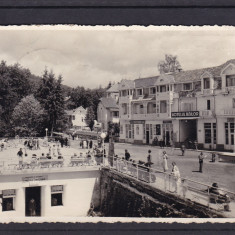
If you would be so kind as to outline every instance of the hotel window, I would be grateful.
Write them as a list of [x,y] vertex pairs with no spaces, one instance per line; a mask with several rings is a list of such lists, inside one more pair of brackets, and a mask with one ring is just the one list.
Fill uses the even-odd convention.
[[143,94],[143,90],[141,89],[137,89],[137,94],[138,96],[142,96]]
[[161,135],[161,126],[162,125],[158,124],[156,126],[156,133],[154,134],[158,135]]
[[151,87],[150,90],[150,94],[155,94],[156,92],[156,88],[155,87]]
[[2,211],[9,211],[14,210],[14,203],[16,194],[16,190],[12,189],[8,190],[3,190],[2,193],[3,191],[2,198]]
[[165,99],[164,101],[160,101],[160,113],[167,113],[167,102]]
[[216,144],[216,140],[217,136],[216,131],[216,123],[213,123],[213,143]]
[[51,186],[51,206],[62,206],[63,204],[63,185],[58,185],[54,186]]
[[126,138],[128,138],[129,125],[127,123],[125,126],[126,131],[125,129],[126,133]]
[[226,85],[227,87],[231,86],[235,86],[235,75],[227,75],[226,78]]
[[187,83],[183,84],[183,90],[186,91],[192,90],[192,83]]
[[204,128],[205,138],[205,142],[206,144],[210,144],[211,142],[212,133],[211,130],[211,123],[204,123]]
[[228,123],[225,123],[225,144],[228,145],[229,143],[229,134]]
[[140,114],[144,114],[144,109],[143,105],[140,105]]
[[203,79],[204,85],[204,89],[210,89],[210,78],[205,78]]
[[152,124],[150,124],[150,139],[152,139],[152,135],[153,133],[152,128]]
[[232,107],[235,108],[235,98],[233,98],[232,101]]
[[139,135],[139,125],[136,125],[136,135]]
[[211,104],[210,100],[207,100],[207,110],[211,110]]

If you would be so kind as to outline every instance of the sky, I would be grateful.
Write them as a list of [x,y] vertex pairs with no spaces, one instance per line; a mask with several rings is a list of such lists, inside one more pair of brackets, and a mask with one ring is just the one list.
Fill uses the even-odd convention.
[[30,70],[35,75],[42,75],[45,68],[53,71],[57,77],[60,73],[63,77],[63,83],[72,87],[83,86],[87,88],[96,88],[100,86],[105,87],[110,82],[118,82],[124,79],[134,79],[158,75],[158,62],[164,59],[165,54],[177,55],[179,61],[183,70],[188,70],[216,66],[222,64],[230,59],[235,59],[235,28],[231,27],[202,27],[172,27],[95,27],[76,27],[68,26],[43,28],[45,27],[0,27],[0,60],[4,60],[10,65],[17,63]]

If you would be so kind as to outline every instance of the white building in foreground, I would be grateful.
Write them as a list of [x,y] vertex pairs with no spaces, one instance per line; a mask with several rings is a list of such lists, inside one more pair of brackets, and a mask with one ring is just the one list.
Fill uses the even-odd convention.
[[2,173],[0,180],[0,190],[2,202],[0,206],[0,217],[9,218],[30,216],[30,208],[33,204],[29,200],[34,199],[36,210],[36,216],[57,217],[70,216],[74,217],[81,216],[86,216],[89,210],[91,201],[97,194],[95,191],[95,183],[97,182],[99,175],[99,171],[97,167],[93,166],[87,166],[86,168],[80,169],[67,168],[63,169],[50,169],[50,168],[34,170],[30,169],[19,171]]

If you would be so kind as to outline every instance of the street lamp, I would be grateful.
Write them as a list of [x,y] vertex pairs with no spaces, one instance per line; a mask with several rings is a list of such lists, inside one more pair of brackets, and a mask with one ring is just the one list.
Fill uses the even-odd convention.
[[104,140],[106,136],[106,133],[104,132],[102,132],[100,136],[102,138],[103,150],[103,166],[104,164]]
[[47,134],[48,128],[45,129],[46,133],[46,137],[47,139]]

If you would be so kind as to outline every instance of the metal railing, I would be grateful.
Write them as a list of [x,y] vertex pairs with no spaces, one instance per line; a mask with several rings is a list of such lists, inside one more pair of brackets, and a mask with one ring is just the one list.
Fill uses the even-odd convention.
[[235,204],[235,193],[221,188],[214,187],[211,185],[193,180],[188,178],[182,177],[178,177],[174,176],[174,174],[166,172],[160,169],[149,167],[143,164],[139,164],[133,161],[127,161],[122,158],[114,157],[113,162],[111,168],[123,174],[125,174],[138,180],[150,185],[155,188],[162,190],[168,193],[173,193],[177,196],[186,199],[190,200],[208,207],[208,208],[216,210],[222,212],[228,212],[235,213],[235,211],[231,211],[231,204]]

